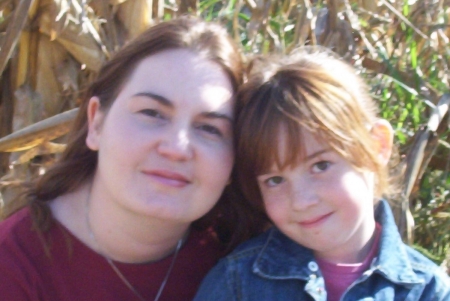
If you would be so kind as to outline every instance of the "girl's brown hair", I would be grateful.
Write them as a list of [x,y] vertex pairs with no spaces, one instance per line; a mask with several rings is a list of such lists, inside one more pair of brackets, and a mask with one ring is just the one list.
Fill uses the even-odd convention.
[[[88,127],[87,116],[87,107],[89,100],[93,95],[99,97],[102,110],[108,110],[133,70],[144,58],[166,50],[177,49],[187,49],[221,66],[227,74],[235,92],[243,79],[242,59],[238,49],[225,30],[219,25],[202,21],[198,19],[189,17],[182,17],[153,26],[121,49],[102,67],[97,78],[88,88],[81,102],[79,112],[68,138],[67,147],[59,161],[41,177],[32,184],[26,194],[36,226],[43,232],[47,229],[52,221],[52,217],[47,202],[63,194],[73,191],[86,181],[91,179],[97,165],[97,153],[88,148],[85,141]],[[246,238],[255,229],[250,222],[247,228],[242,229],[236,227],[241,219],[242,213],[246,211],[239,202],[239,192],[227,187],[215,208],[203,218],[196,222],[197,226],[207,227],[213,223],[212,217],[220,217],[219,221],[213,222],[220,230],[218,235],[227,236],[230,240],[233,235],[238,240]]]
[[[371,134],[371,127],[377,120],[377,106],[369,94],[367,86],[351,66],[324,50],[306,48],[286,57],[273,57],[254,60],[251,66],[252,70],[247,83],[242,86],[238,94],[238,102],[236,115],[237,121],[235,129],[236,163],[238,178],[245,195],[260,212],[264,211],[262,200],[256,179],[257,176],[266,172],[275,164],[281,169],[299,164],[304,156],[301,130],[304,129],[310,132],[347,160],[358,170],[372,170],[376,173],[375,196],[379,197],[391,191],[388,176],[388,167],[379,162],[377,146]],[[286,130],[286,154],[278,154],[278,143],[280,127]]]

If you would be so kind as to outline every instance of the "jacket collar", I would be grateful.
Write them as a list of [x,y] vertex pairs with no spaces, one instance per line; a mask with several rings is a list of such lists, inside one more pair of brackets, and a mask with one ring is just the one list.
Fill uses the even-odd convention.
[[421,281],[414,271],[407,251],[407,247],[403,243],[389,205],[387,201],[381,199],[375,211],[375,220],[382,226],[382,230],[380,240],[380,245],[378,255],[373,261],[371,268],[377,270],[389,280],[396,283],[420,283]]
[[[308,280],[317,270],[317,265],[311,250],[301,246],[287,237],[274,227],[267,234],[267,238],[252,267],[254,273],[264,278],[279,279],[299,279]],[[386,278],[391,281],[397,283],[416,283],[420,282],[419,278],[415,274],[409,260],[406,248],[402,241],[389,206],[385,200],[381,200],[377,206],[375,213],[375,220],[382,226],[382,230],[380,240],[380,249],[377,256],[372,263],[371,269],[376,270]]]
[[280,232],[277,228],[274,227],[269,230],[265,244],[259,253],[253,265],[253,272],[265,278],[278,279],[308,279],[311,273],[311,272],[307,267],[309,262],[314,261],[313,253],[308,249],[301,246]]

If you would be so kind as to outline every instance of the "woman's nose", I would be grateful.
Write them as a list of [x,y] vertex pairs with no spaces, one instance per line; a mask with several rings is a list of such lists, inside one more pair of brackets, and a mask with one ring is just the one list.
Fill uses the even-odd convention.
[[161,139],[157,147],[157,150],[159,154],[171,160],[176,161],[185,161],[191,159],[193,156],[193,150],[190,139],[188,129],[184,128],[176,128],[171,131],[168,131]]

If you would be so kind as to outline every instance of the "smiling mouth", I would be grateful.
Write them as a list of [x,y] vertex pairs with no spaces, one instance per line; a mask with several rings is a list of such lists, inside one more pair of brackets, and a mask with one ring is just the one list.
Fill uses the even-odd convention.
[[313,219],[298,222],[299,225],[306,228],[310,228],[315,227],[320,225],[328,219],[333,213],[333,212],[326,214]]
[[186,186],[192,182],[182,175],[181,174],[168,171],[157,170],[153,170],[153,171],[144,172],[145,174],[158,183],[167,186],[181,188]]

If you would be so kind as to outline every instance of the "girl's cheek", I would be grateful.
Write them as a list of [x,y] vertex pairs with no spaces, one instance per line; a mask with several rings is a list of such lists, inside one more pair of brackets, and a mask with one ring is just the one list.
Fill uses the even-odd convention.
[[263,198],[265,210],[267,214],[267,216],[268,214],[270,218],[271,216],[271,215],[273,208],[273,203],[268,200],[269,199]]
[[263,196],[263,200],[266,210],[266,211],[269,215],[272,211],[272,213],[276,213],[277,211],[282,209],[283,205],[284,204],[283,199],[281,196],[274,193],[272,193],[266,194],[268,193],[261,195]]
[[273,197],[274,199],[274,195],[275,194],[271,193],[270,189],[264,188],[262,190],[261,188],[261,193],[264,204],[266,204],[268,205],[273,203],[274,202]]
[[270,202],[265,204],[265,209],[266,213],[271,221],[276,225],[278,226],[280,223],[280,221],[284,219],[284,215],[283,212],[284,212],[283,208],[283,204],[281,204],[274,202]]

